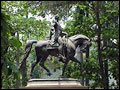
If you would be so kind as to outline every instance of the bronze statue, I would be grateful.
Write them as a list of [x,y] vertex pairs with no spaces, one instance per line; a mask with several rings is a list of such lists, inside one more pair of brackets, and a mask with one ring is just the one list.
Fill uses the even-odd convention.
[[[62,51],[64,47],[63,48],[64,39],[63,41],[64,37],[63,39],[60,35],[58,38],[58,43],[60,44],[57,49],[50,49],[48,48],[50,45],[51,40],[46,40],[34,41],[34,40],[27,43],[25,49],[23,58],[21,63],[19,67],[19,71],[20,69],[24,63],[28,56],[32,47],[32,44],[35,43],[36,43],[35,49],[36,53],[36,62],[32,64],[32,67],[30,75],[32,76],[32,72],[33,72],[35,66],[39,63],[39,65],[45,69],[48,73],[48,75],[51,75],[50,71],[44,66],[44,63],[47,57],[50,55],[54,56],[59,57],[60,53],[61,54],[63,55]],[[81,64],[80,61],[79,61],[74,57],[76,48],[79,46],[80,46],[81,50],[85,50],[86,47],[91,45],[90,39],[84,35],[83,35],[77,34],[79,35],[75,35],[67,39],[66,50],[67,54],[65,60],[63,60],[65,61],[61,60],[64,64],[63,70],[62,72],[62,76],[64,76],[65,69],[69,61],[71,60],[80,64]]]

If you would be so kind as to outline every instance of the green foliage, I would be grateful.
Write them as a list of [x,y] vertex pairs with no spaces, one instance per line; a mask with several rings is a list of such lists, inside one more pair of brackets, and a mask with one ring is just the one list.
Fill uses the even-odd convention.
[[[103,87],[102,85],[100,69],[98,59],[98,55],[96,41],[96,36],[98,32],[97,30],[96,9],[96,1],[43,1],[1,1],[1,57],[2,75],[1,73],[2,81],[2,88],[7,89],[11,89],[16,87],[16,80],[20,78],[20,74],[18,70],[16,65],[17,63],[17,48],[19,48],[19,56],[20,60],[19,63],[21,61],[24,50],[25,45],[27,40],[34,40],[32,39],[42,40],[49,34],[50,26],[51,22],[47,21],[46,19],[42,20],[37,20],[34,16],[40,17],[38,16],[44,17],[49,14],[54,15],[58,14],[60,15],[60,19],[67,19],[69,15],[70,16],[74,18],[73,19],[69,21],[66,22],[65,30],[68,34],[70,36],[77,34],[83,34],[87,36],[91,39],[93,40],[93,44],[90,49],[90,57],[88,58],[88,62],[85,61],[85,57],[84,56],[83,64],[84,70],[88,70],[88,74],[83,74],[85,75],[83,76],[89,80],[95,81],[88,87],[94,88],[99,87]],[[110,87],[112,86],[116,88],[119,88],[119,33],[119,6],[118,1],[100,1],[100,8],[99,6],[100,11],[100,15],[101,33],[101,41],[102,57],[103,61],[108,60],[109,67],[108,69],[110,73],[117,82],[116,86],[114,82]],[[69,78],[75,78],[80,79],[82,78],[81,74],[82,72],[80,67],[77,63],[70,62],[66,69],[65,75]],[[30,58],[30,65],[28,61],[27,64],[27,70],[28,70],[27,74],[29,74],[30,68],[32,63],[35,61],[36,57],[34,49],[34,44],[30,54],[31,55],[29,56],[34,58]],[[38,64],[34,73],[34,77],[38,78],[41,77],[43,69],[42,69]],[[58,61],[54,59],[50,62],[57,65]],[[55,67],[54,71],[61,68],[61,66],[57,66],[59,67]],[[19,33],[19,39],[17,38],[16,33]],[[104,46],[104,41],[107,41],[107,47],[105,44]],[[27,75],[26,79],[30,79],[29,75]],[[30,17],[29,18],[29,14],[30,14],[34,15]],[[72,10],[73,6],[76,10]],[[106,67],[105,63],[104,65],[104,69]],[[47,67],[47,61],[45,64],[46,64]],[[107,76],[110,77],[110,75]]]
[[[27,2],[21,1],[2,1],[1,5],[2,9],[1,10],[1,43],[1,56],[2,74],[2,88],[9,88],[7,89],[15,88],[16,86],[16,80],[20,80],[20,74],[16,66],[17,60],[17,48],[19,48],[19,56],[21,61],[24,49],[23,46],[25,46],[26,42],[26,40],[33,39],[41,39],[45,38],[45,37],[47,33],[48,32],[44,32],[48,30],[49,30],[49,22],[45,20],[44,21],[38,20],[32,17],[30,18],[25,18],[28,17],[28,10],[29,6]],[[19,33],[20,37],[19,35],[20,40],[17,39],[16,33]]]
[[[14,31],[14,30],[11,25],[10,21],[11,19],[10,15],[5,14],[8,12],[6,11],[7,12],[3,11],[6,9],[2,9],[1,12],[1,18],[2,16],[1,23],[1,56],[2,54],[1,58],[2,72],[2,81],[3,85],[2,85],[3,87],[1,88],[8,88],[8,89],[12,87],[12,88],[15,87],[16,83],[15,85],[15,81],[16,79],[20,79],[20,77],[19,72],[15,64],[12,63],[16,63],[13,57],[17,55],[13,55],[13,53],[11,57],[11,52],[15,52],[15,48],[19,46],[20,48],[21,44],[20,41],[14,38],[11,40],[11,32]],[[1,4],[2,4],[3,7],[6,3],[4,1],[3,0]]]
[[14,37],[15,38],[11,38],[9,44],[10,42],[10,46],[13,46],[18,47],[22,46],[22,43]]
[[[101,37],[102,35],[101,42],[107,41],[107,46],[101,45],[102,53],[102,57],[103,61],[106,60],[108,60],[109,65],[110,64],[108,69],[114,78],[117,82],[117,86],[119,87],[119,66],[118,68],[119,60],[119,40],[119,26],[118,17],[119,19],[118,13],[119,15],[119,10],[118,5],[119,7],[117,0],[116,2],[112,1],[108,1],[104,2],[100,2],[100,22],[102,28]],[[89,5],[87,3],[83,5],[76,4],[75,11],[72,11],[73,20],[67,22],[65,28],[69,36],[71,36],[77,34],[83,34],[87,36],[91,39],[95,41],[96,41],[96,36],[98,32],[97,29],[96,23],[97,23],[96,19],[95,8],[96,3],[94,2],[90,2]],[[85,79],[86,78],[89,80],[95,81],[90,87],[94,88],[97,87],[102,87],[101,75],[99,65],[97,51],[97,47],[95,43],[95,42],[92,43],[95,45],[92,45],[90,55],[88,62],[83,61],[84,68],[86,71],[87,69],[89,73],[85,75]],[[68,69],[69,67],[68,65],[67,72],[66,76],[71,77],[72,77],[69,73],[68,75],[70,69]],[[74,74],[72,75],[75,75],[77,70],[74,70],[73,72]],[[117,42],[113,42],[114,39]],[[102,50],[104,49],[102,48],[108,48],[106,49]],[[106,67],[104,63],[104,68]],[[77,77],[78,75],[74,76]],[[116,88],[116,86],[114,83],[113,86],[114,84]],[[118,73],[114,73],[117,72],[118,72]],[[116,66],[115,64],[116,62]],[[108,77],[110,77],[109,75]],[[80,74],[80,71],[79,72]]]

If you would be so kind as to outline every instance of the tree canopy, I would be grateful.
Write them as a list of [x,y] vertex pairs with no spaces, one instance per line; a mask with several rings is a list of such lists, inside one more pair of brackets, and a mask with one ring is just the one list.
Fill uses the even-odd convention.
[[[46,19],[47,15],[51,14],[54,18],[55,15],[59,15],[62,22],[64,21],[65,22],[65,26],[64,31],[67,32],[69,37],[76,34],[81,34],[85,35],[91,39],[92,41],[92,45],[90,48],[90,55],[87,62],[86,61],[85,57],[84,56],[83,64],[84,70],[86,70],[89,72],[84,74],[84,78],[88,79],[93,81],[93,84],[87,83],[88,88],[94,88],[98,87],[105,88],[119,88],[119,1],[1,1],[1,68],[2,66],[1,73],[1,88],[6,89],[18,88],[17,84],[18,84],[19,81],[22,81],[18,67],[23,55],[25,46],[27,40],[42,40],[49,36],[49,31],[51,28],[52,21]],[[65,74],[67,78],[74,78],[81,79],[82,77],[81,73],[82,73],[78,64],[70,62],[66,69],[66,73]],[[32,61],[26,62],[26,68],[30,67],[30,63],[34,62],[35,58],[35,53],[33,48],[30,56],[33,56]],[[38,72],[34,72],[35,76],[36,77],[41,78],[39,77],[43,74],[39,74],[40,71],[42,73],[42,69],[39,67],[37,67]],[[113,78],[116,82],[109,83],[109,78]],[[29,75],[25,75],[26,80],[30,79]],[[20,86],[24,86],[25,84],[20,82],[19,84]],[[52,60],[53,63],[57,64],[56,60]],[[30,72],[26,71],[27,74]],[[39,17],[39,19],[35,18]],[[43,20],[41,19],[40,18],[43,18]],[[71,18],[70,20],[68,19]]]

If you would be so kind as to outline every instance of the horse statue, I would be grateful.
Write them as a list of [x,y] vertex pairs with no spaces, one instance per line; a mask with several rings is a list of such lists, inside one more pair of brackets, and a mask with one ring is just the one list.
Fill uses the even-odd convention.
[[49,49],[50,45],[50,43],[53,41],[49,40],[43,40],[35,41],[37,40],[30,41],[26,44],[24,53],[23,58],[19,67],[19,71],[26,60],[31,50],[33,43],[36,43],[35,50],[37,58],[36,56],[36,62],[32,64],[31,73],[30,71],[30,75],[31,77],[35,66],[39,63],[40,66],[45,69],[48,73],[48,75],[51,75],[50,71],[44,66],[44,63],[48,56],[50,55],[58,57],[61,55],[59,54],[63,55],[63,52],[62,54],[64,47],[63,43],[64,45],[65,43],[64,44],[65,39],[67,41],[66,44],[66,54],[67,52],[65,59],[66,60],[62,60],[61,58],[61,60],[64,64],[64,66],[62,71],[62,75],[64,78],[64,75],[65,69],[70,60],[74,61],[72,62],[76,62],[80,64],[81,64],[80,61],[79,61],[74,57],[76,48],[79,46],[82,49],[80,50],[85,50],[87,46],[90,46],[91,45],[91,41],[90,40],[87,36],[79,34],[72,36],[67,39],[65,38],[59,37],[58,40],[59,44],[60,44],[58,48],[54,49],[53,47],[53,49]]

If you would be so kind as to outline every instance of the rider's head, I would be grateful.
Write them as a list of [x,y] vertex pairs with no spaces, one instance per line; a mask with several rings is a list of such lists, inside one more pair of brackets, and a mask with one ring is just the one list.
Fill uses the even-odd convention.
[[54,31],[53,27],[51,30],[52,31]]
[[57,15],[56,14],[55,19],[58,23],[59,19],[59,16]]

